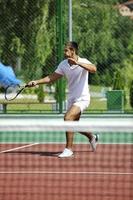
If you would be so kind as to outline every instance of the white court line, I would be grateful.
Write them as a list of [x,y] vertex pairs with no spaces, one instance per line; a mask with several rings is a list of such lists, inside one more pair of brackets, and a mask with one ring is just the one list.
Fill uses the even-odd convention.
[[15,151],[19,149],[27,148],[32,146],[35,145],[39,144],[40,143],[35,143],[33,144],[25,145],[23,146],[10,149],[6,150],[0,151],[0,154],[8,152]]
[[97,172],[94,171],[90,172],[84,172],[86,171],[82,172],[78,171],[80,172],[70,171],[71,172],[65,171],[61,171],[63,172],[59,171],[55,172],[56,171],[0,171],[0,174],[79,174],[84,175],[82,174],[95,175],[133,175],[133,173],[131,172],[101,172],[103,171]]

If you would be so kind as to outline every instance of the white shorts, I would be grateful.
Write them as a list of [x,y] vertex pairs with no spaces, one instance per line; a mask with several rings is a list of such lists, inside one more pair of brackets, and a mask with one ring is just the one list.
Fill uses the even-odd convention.
[[86,109],[88,108],[86,107],[88,107],[90,103],[90,99],[86,100],[85,100],[71,101],[69,100],[67,103],[67,110],[73,105],[80,107],[81,113]]

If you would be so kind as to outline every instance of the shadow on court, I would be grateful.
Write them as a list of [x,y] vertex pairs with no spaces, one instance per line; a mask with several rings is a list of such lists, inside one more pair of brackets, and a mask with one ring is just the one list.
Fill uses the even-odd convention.
[[28,155],[29,154],[33,155],[37,155],[49,157],[57,157],[59,153],[60,155],[61,151],[55,152],[51,152],[45,151],[47,152],[35,151],[37,152],[33,151],[12,151],[10,152],[5,152],[5,154],[19,154],[19,155],[23,154]]

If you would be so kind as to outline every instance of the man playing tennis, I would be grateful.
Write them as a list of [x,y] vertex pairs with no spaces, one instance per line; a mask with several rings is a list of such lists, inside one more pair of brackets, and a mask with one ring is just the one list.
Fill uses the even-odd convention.
[[[76,42],[72,41],[67,43],[64,49],[64,53],[65,59],[58,66],[54,73],[51,74],[39,80],[34,80],[29,82],[28,85],[30,87],[35,86],[41,84],[48,84],[53,82],[57,80],[63,76],[65,76],[68,82],[68,87],[69,91],[68,96],[68,102],[67,111],[64,117],[65,122],[66,121],[78,121],[80,118],[82,112],[89,106],[90,102],[90,95],[88,85],[88,77],[89,73],[95,73],[96,71],[96,66],[91,63],[91,62],[84,58],[80,58],[78,55],[78,45]],[[73,149],[72,151],[74,134],[73,132],[66,132],[66,146],[64,150],[58,157],[63,158],[67,157],[71,157],[73,154]],[[86,136],[89,140],[92,150],[95,151],[96,149],[96,145],[98,141],[98,135],[94,135],[90,132],[82,132],[81,134]]]

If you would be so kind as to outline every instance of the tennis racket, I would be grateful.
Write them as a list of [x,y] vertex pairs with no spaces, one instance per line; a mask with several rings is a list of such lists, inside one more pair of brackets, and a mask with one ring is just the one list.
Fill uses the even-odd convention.
[[27,85],[22,86],[18,85],[10,85],[6,88],[5,93],[5,99],[9,101],[13,100],[27,87],[29,86]]

